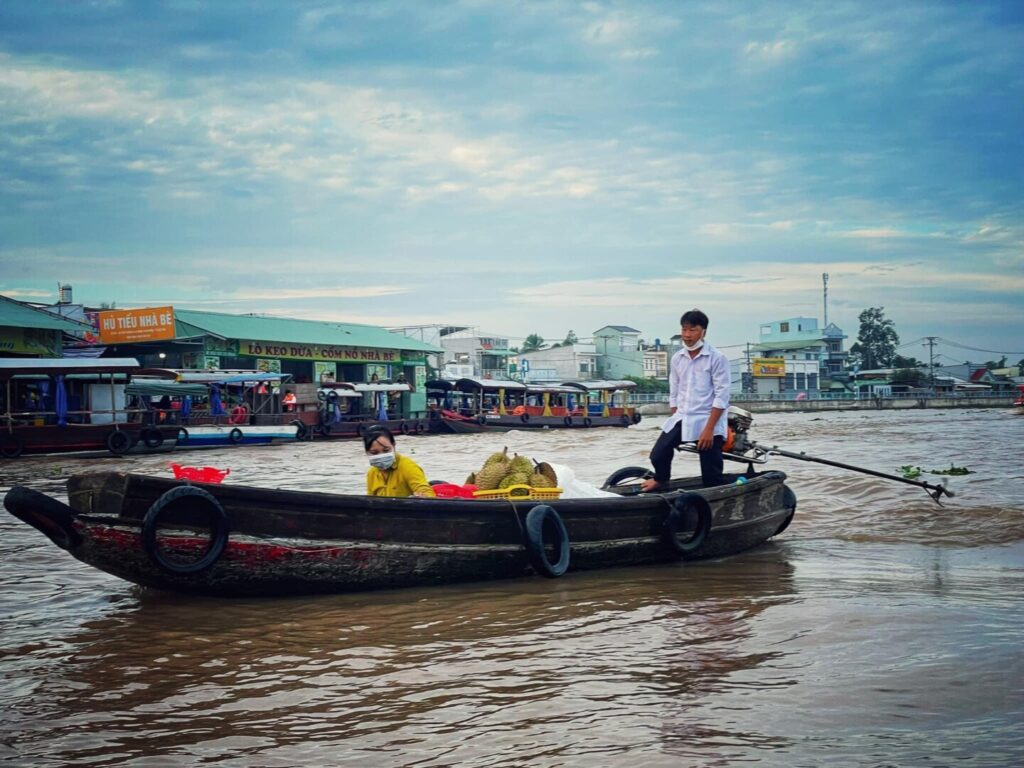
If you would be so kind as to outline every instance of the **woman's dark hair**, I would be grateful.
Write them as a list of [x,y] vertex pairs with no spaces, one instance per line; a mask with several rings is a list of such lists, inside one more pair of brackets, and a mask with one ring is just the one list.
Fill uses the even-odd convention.
[[395,438],[392,432],[386,427],[379,425],[373,425],[365,430],[362,435],[364,446],[364,450],[368,451],[375,441],[382,436],[387,438],[394,447],[395,443]]
[[680,325],[685,325],[700,326],[706,330],[708,326],[709,322],[707,315],[698,309],[693,309],[686,312],[681,316]]

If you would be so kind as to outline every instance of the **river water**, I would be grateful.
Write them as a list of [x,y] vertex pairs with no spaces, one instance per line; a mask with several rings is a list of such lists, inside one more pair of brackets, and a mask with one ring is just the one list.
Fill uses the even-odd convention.
[[[797,517],[782,537],[750,552],[718,561],[569,574],[558,580],[533,579],[349,595],[266,600],[201,599],[143,589],[91,570],[3,511],[0,516],[0,763],[20,765],[243,766],[630,766],[1007,766],[1024,764],[1024,417],[1007,410],[768,414],[755,417],[756,440],[889,472],[906,463],[933,470],[967,465],[975,474],[950,479],[958,496],[940,508],[916,488],[813,464],[774,458],[769,466],[786,471],[799,500]],[[403,438],[398,447],[421,462],[430,478],[459,482],[489,453],[502,447],[571,466],[581,479],[597,484],[619,466],[644,463],[658,425],[650,419],[628,429]],[[174,454],[176,462],[232,468],[227,483],[360,493],[365,462],[357,443],[327,442]],[[169,474],[167,454],[114,459],[32,458],[0,464],[0,491],[20,482],[61,496],[68,475],[98,468]],[[694,474],[696,457],[681,455],[675,474]]]

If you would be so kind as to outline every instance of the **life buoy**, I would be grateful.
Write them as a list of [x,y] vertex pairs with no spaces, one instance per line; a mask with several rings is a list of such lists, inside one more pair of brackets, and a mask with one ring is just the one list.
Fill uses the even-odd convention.
[[248,419],[248,411],[246,407],[241,405],[239,405],[232,409],[229,419],[229,423],[240,425],[247,423]]
[[487,424],[487,419],[485,415],[482,414],[478,416],[476,420],[479,425],[483,426]]
[[573,421],[572,417],[567,415],[563,419],[563,424],[567,427],[572,426],[573,422]]
[[399,428],[400,432],[404,435],[408,435],[410,431],[410,428],[407,422],[401,421]]
[[243,439],[244,435],[242,431],[236,427],[232,429],[228,435],[228,438],[231,443],[236,444],[240,443]]
[[117,456],[123,455],[130,449],[132,442],[131,438],[126,432],[118,430],[113,430],[106,435],[105,440],[105,444],[108,450],[113,454]]
[[520,420],[524,423],[528,423],[530,419],[530,415],[527,413],[522,413],[520,416]]
[[298,419],[296,419],[289,423],[297,428],[296,437],[297,440],[304,440],[307,436],[309,431],[306,423]]
[[148,428],[142,431],[141,438],[147,448],[156,448],[163,444],[164,438],[162,433],[158,430],[154,428]]
[[585,417],[583,420],[583,426],[588,428],[592,426],[592,421],[590,417]]
[[[548,505],[537,505],[530,510],[526,517],[524,528],[526,548],[531,564],[538,573],[549,578],[559,577],[567,571],[570,560],[570,546],[568,534],[564,524],[555,509]],[[553,562],[549,559],[548,552],[549,547],[558,553],[558,560]]]
[[[709,504],[703,496],[694,492],[686,492],[675,499],[663,527],[663,537],[674,552],[682,558],[690,555],[702,546],[710,530],[712,523],[712,512]],[[685,540],[679,539],[679,532],[686,528],[693,516],[697,517],[692,536]]]
[[[156,565],[174,574],[195,574],[210,568],[220,557],[226,547],[230,525],[227,513],[215,497],[203,489],[187,485],[174,488],[161,495],[147,511],[142,524],[142,545],[145,552]],[[210,541],[204,555],[196,561],[185,563],[168,558],[158,546],[157,533],[160,516],[176,508],[206,511],[210,518]]]
[[0,439],[0,457],[7,459],[12,459],[20,457],[24,450],[24,442],[19,436],[11,434],[5,434]]
[[632,419],[632,423],[634,424],[638,424],[641,422],[642,418],[641,414],[637,412],[634,412]]

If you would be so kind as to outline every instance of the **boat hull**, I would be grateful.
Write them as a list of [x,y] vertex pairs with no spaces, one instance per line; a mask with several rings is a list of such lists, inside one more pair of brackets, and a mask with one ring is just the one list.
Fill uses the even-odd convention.
[[[14,488],[4,500],[9,512],[39,529],[80,561],[126,580],[150,587],[200,594],[254,596],[340,592],[519,577],[537,573],[524,546],[524,519],[539,502],[365,497],[220,485],[200,485],[225,510],[230,529],[222,552],[208,566],[195,573],[173,572],[164,567],[144,543],[143,520],[160,498],[185,484],[167,479],[120,473],[74,475],[68,482],[70,507],[30,490]],[[671,561],[680,557],[667,540],[664,526],[674,498],[695,487],[694,481],[677,481],[669,494],[550,501],[568,532],[571,571]],[[796,504],[779,471],[753,477],[748,483],[698,491],[711,508],[710,528],[699,547],[685,556],[696,559],[731,555],[761,544],[787,526]],[[160,551],[193,562],[207,552],[210,536],[201,513],[183,508],[183,519],[170,521],[153,538]]]
[[299,431],[298,427],[289,424],[283,425],[224,425],[185,426],[180,429],[177,440],[177,448],[225,447],[239,445],[263,445],[295,441]]
[[457,434],[466,434],[486,432],[506,432],[518,430],[576,429],[580,430],[603,427],[615,427],[624,428],[640,421],[639,417],[620,416],[608,417],[596,416],[583,418],[577,417],[549,416],[532,416],[525,420],[517,416],[485,416],[475,419],[454,419],[447,417],[440,419],[446,431]]
[[150,450],[167,449],[174,446],[176,429],[171,427],[146,425],[135,422],[120,423],[114,424],[68,424],[64,426],[52,425],[20,425],[0,430],[0,455],[4,458],[15,458],[25,455],[104,451],[118,456],[132,450],[139,452]]

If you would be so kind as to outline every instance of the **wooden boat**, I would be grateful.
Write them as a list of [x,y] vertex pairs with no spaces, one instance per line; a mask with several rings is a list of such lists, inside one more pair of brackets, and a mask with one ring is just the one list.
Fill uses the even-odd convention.
[[293,414],[283,411],[280,392],[290,379],[290,375],[250,370],[215,371],[146,369],[133,379],[127,393],[138,395],[146,402],[158,397],[164,399],[166,405],[153,409],[161,423],[178,425],[177,447],[185,449],[278,444],[296,441],[305,426]]
[[434,405],[431,416],[436,430],[456,433],[479,432],[500,432],[535,429],[583,429],[603,426],[626,427],[640,422],[641,416],[628,401],[629,393],[637,384],[629,381],[569,381],[558,384],[523,383],[511,380],[485,379],[464,377],[456,380],[436,380],[426,382],[427,392]]
[[353,591],[534,575],[559,576],[568,571],[731,555],[755,546],[782,532],[793,517],[797,501],[781,472],[748,473],[743,481],[727,475],[728,484],[701,490],[698,480],[675,480],[664,494],[639,494],[637,486],[618,481],[638,475],[635,467],[609,477],[609,497],[547,501],[511,499],[499,501],[354,496],[225,485],[192,484],[161,478],[113,472],[76,475],[68,480],[69,505],[23,486],[10,489],[3,502],[10,513],[38,529],[80,561],[129,581],[154,588],[204,594],[251,596]]
[[106,451],[119,456],[133,450],[156,450],[173,446],[178,429],[155,422],[145,408],[130,407],[126,390],[130,377],[142,369],[135,358],[0,359],[0,457],[11,459],[26,454],[41,454],[92,451]]
[[379,382],[357,383],[332,381],[320,383],[317,394],[320,405],[319,412],[310,415],[315,418],[308,423],[311,439],[358,439],[369,426],[380,425],[388,427],[393,433],[407,435],[423,434],[429,430],[430,424],[426,414],[405,413],[397,402],[393,403],[391,398],[411,391],[409,384],[402,382]]

